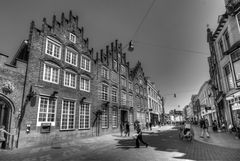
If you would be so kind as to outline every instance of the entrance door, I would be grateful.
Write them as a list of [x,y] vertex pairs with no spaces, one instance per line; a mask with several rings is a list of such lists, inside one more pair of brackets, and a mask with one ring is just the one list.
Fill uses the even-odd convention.
[[[9,108],[9,106],[4,102],[6,101],[1,100],[1,97],[0,99],[0,125],[4,125],[5,126],[5,130],[9,132],[10,131],[10,127],[11,113],[11,108]],[[0,147],[1,148],[5,149],[6,148],[8,147],[10,137],[8,137],[10,136],[5,134],[5,136],[4,134],[6,140],[7,141],[3,142],[2,147]]]
[[123,110],[121,110],[121,122],[127,122],[128,120],[128,118],[127,111]]

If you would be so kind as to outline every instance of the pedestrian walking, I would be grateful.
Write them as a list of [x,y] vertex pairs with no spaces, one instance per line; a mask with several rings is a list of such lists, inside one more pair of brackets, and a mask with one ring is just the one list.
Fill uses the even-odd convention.
[[148,146],[148,144],[147,143],[143,141],[142,136],[142,131],[140,125],[138,125],[136,131],[137,129],[137,134],[136,143],[136,147],[134,148],[139,148],[140,146],[139,141],[143,143],[147,148]]
[[130,134],[130,127],[129,122],[126,122],[125,129],[126,131],[125,136],[128,136],[129,138]]
[[152,130],[152,122],[149,123],[150,130]]
[[199,137],[204,138],[204,133],[208,139],[210,136],[208,132],[208,127],[209,125],[208,120],[203,118],[200,122],[200,124],[202,128],[201,136]]

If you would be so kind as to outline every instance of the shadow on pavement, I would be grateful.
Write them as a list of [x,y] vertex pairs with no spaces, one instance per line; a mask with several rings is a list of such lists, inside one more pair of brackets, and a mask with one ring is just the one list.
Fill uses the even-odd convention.
[[[178,152],[184,154],[179,157],[175,157],[173,158],[180,159],[201,160],[225,160],[223,161],[230,160],[240,160],[240,151],[236,149],[231,149],[203,143],[196,141],[193,140],[192,142],[185,140],[180,140],[178,136],[178,130],[169,130],[167,131],[158,133],[150,134],[143,134],[143,140],[147,143],[148,143],[150,148],[151,147],[155,149],[154,150],[158,151],[167,152]],[[119,148],[127,150],[135,147],[135,140],[131,137],[128,138],[116,139],[118,142],[117,148]],[[140,148],[147,148],[142,144],[140,143]],[[178,129],[176,126],[174,129]]]

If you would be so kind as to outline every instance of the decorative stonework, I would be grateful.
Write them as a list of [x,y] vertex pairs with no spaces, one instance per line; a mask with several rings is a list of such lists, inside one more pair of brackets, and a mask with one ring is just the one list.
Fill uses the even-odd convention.
[[3,93],[6,94],[10,94],[15,90],[14,83],[11,82],[11,81],[8,81],[4,82],[1,88]]

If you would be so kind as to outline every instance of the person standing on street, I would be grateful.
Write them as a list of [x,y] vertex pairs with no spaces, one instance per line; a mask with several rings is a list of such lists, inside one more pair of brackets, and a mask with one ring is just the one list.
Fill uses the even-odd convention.
[[126,134],[124,135],[129,137],[130,135],[130,127],[129,122],[126,122],[125,128],[126,130]]
[[208,120],[203,118],[200,123],[200,124],[202,128],[202,132],[200,137],[203,138],[204,138],[204,133],[207,137],[208,139],[210,137],[208,131],[208,127],[209,125]]
[[138,125],[136,131],[137,129],[137,135],[138,133],[136,141],[136,147],[134,148],[139,148],[140,146],[139,141],[143,143],[147,148],[148,146],[148,144],[147,143],[143,141],[142,136],[142,131],[140,125]]

